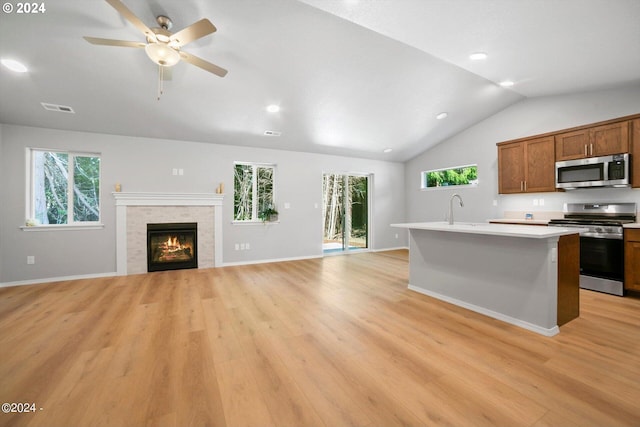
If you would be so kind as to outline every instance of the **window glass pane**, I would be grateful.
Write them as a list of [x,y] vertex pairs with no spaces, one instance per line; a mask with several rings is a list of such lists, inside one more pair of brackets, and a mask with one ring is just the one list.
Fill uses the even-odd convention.
[[234,219],[239,221],[252,219],[253,187],[253,169],[252,165],[236,164],[234,170]]
[[477,165],[471,165],[454,168],[435,170],[422,172],[422,189],[430,188],[465,185],[477,185]]
[[67,224],[68,200],[67,192],[68,186],[68,155],[64,153],[34,151],[33,174],[33,191],[34,217],[42,224]]
[[258,206],[258,213],[263,212],[265,209],[273,207],[273,168],[267,167],[257,167],[257,184]]
[[78,222],[99,221],[99,199],[100,177],[100,157],[93,157],[75,156],[74,163],[74,221]]

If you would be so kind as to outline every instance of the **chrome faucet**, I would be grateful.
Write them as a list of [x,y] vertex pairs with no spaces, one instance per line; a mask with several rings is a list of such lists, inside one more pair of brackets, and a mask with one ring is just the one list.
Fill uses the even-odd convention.
[[449,206],[449,224],[452,225],[454,224],[453,207],[453,199],[457,197],[459,200],[460,207],[464,207],[463,201],[460,195],[456,193],[451,196]]

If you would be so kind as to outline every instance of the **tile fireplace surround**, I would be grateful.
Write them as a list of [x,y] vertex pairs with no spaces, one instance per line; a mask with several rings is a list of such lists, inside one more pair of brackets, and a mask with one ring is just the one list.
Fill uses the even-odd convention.
[[209,268],[222,265],[222,204],[224,195],[220,194],[180,193],[165,193],[113,192],[116,204],[116,247],[117,275],[147,273],[146,243],[147,223],[186,222],[198,222],[198,268]]

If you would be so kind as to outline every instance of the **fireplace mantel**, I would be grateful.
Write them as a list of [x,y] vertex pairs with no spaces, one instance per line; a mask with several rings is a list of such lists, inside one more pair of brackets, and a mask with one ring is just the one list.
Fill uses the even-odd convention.
[[158,193],[136,192],[112,192],[116,202],[116,206],[215,206],[222,205],[224,194],[196,193]]
[[214,267],[222,265],[222,209],[224,194],[202,193],[162,193],[140,192],[112,192],[116,206],[116,247],[117,275],[127,275],[128,252],[127,247],[127,207],[148,206],[167,207],[190,206],[202,206],[213,207],[214,213],[212,220],[214,224]]

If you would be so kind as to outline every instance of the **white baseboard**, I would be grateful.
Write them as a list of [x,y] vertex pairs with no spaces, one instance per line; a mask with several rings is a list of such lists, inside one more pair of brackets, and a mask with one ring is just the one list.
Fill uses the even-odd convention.
[[397,250],[409,250],[409,247],[407,246],[400,246],[402,247],[397,247],[378,249],[374,249],[371,251],[376,252],[392,251]]
[[55,282],[75,280],[88,279],[110,277],[118,276],[116,272],[110,272],[108,273],[103,273],[82,275],[68,276],[47,278],[27,280],[10,282],[0,283],[0,288],[18,286],[30,285]]
[[[87,279],[118,276],[118,272],[111,272],[107,273],[103,273],[71,276],[56,277],[37,279],[0,283],[0,288],[8,287],[29,285],[46,283],[63,281]],[[237,266],[270,263],[302,260],[322,258],[325,256],[323,255],[314,255],[312,256],[306,256],[283,258],[246,261],[232,262],[224,262],[218,267]],[[375,249],[367,250],[371,252],[379,252],[403,249],[409,249],[406,247],[399,247],[395,248]]]
[[559,328],[557,325],[551,328],[544,328],[522,320],[478,306],[473,304],[440,294],[421,288],[415,286],[409,285],[409,289],[422,294],[444,301],[464,308],[514,325],[548,337],[553,336],[559,333]]
[[285,258],[270,259],[256,260],[247,261],[231,262],[224,262],[221,267],[233,266],[237,266],[259,264],[293,261],[302,260],[322,258],[322,255],[315,255],[311,256],[305,256]]

